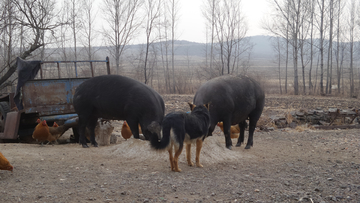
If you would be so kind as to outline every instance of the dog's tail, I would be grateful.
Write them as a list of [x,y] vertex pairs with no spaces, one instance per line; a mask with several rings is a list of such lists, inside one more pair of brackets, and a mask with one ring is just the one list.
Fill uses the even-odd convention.
[[156,136],[151,136],[150,141],[151,146],[153,149],[160,150],[164,149],[169,145],[170,141],[170,132],[171,128],[170,126],[168,127],[164,126],[166,127],[163,127],[162,136],[161,140]]

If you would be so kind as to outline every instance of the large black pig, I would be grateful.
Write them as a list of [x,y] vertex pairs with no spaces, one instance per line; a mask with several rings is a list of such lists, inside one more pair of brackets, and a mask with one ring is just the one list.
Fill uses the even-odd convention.
[[253,79],[246,76],[238,76],[226,75],[211,79],[202,85],[201,86],[196,93],[193,101],[195,105],[210,103],[209,109],[211,118],[211,123],[208,135],[212,135],[213,130],[218,122],[223,121],[224,134],[225,134],[226,147],[231,150],[232,144],[230,136],[230,126],[233,125],[238,124],[240,128],[240,134],[236,146],[241,146],[241,143],[244,142],[244,132],[247,125],[246,120],[249,119],[249,136],[245,149],[249,149],[253,144],[253,134],[258,120],[261,116],[265,101],[265,96],[263,91],[259,84]]
[[[98,118],[117,120],[126,120],[135,138],[139,138],[139,131],[138,124],[140,124],[143,133],[146,139],[149,139],[153,132],[148,131],[148,126],[154,122],[160,125],[164,116],[164,103],[162,98],[156,91],[144,84],[130,78],[118,75],[105,75],[101,76],[98,76],[85,81],[76,89],[73,99],[73,103],[75,110],[79,117],[79,141],[83,147],[87,147],[85,135],[85,128],[88,127],[90,131],[90,140],[92,145],[97,146],[94,131]],[[160,131],[154,134],[160,135]]]

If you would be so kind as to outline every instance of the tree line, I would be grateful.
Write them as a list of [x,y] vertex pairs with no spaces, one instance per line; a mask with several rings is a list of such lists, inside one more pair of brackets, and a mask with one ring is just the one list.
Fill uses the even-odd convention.
[[[356,97],[360,90],[360,75],[359,66],[355,65],[359,58],[360,49],[359,44],[356,40],[359,40],[360,16],[360,12],[359,1],[355,0],[270,0],[273,4],[273,14],[263,24],[264,29],[278,37],[273,43],[274,52],[276,53],[276,62],[278,66],[280,92],[288,92],[288,68],[293,67],[293,82],[294,94],[311,94],[320,93],[321,95],[332,94],[334,89],[336,94],[345,94],[351,97]],[[281,74],[285,74],[285,82],[281,81]],[[285,64],[284,68],[281,64]],[[356,86],[356,79],[358,83]]]
[[[14,86],[17,77],[15,60],[18,56],[24,59],[57,60],[96,60],[102,51],[111,58],[112,74],[125,74],[128,69],[134,70],[135,78],[160,90],[164,93],[181,93],[194,91],[188,86],[200,79],[206,80],[223,74],[246,74],[251,67],[250,60],[253,45],[247,36],[248,28],[248,20],[244,14],[241,0],[202,0],[202,13],[206,23],[204,54],[204,61],[194,63],[190,55],[186,56],[186,70],[176,68],[176,42],[179,38],[178,24],[181,19],[180,12],[182,8],[180,0],[64,0],[60,1],[50,0],[5,0],[0,3],[0,89]],[[267,19],[263,26],[270,34],[280,37],[274,45],[278,66],[280,91],[287,93],[288,84],[293,84],[295,94],[315,93],[318,88],[321,94],[330,94],[336,80],[338,91],[349,84],[351,97],[356,94],[355,82],[359,77],[354,76],[355,64],[358,54],[355,41],[360,24],[356,0],[269,0],[275,11]],[[144,42],[137,53],[128,53],[127,46],[140,38]],[[294,76],[293,81],[288,80],[288,68],[293,68]],[[299,83],[303,85],[302,92],[299,87]]]

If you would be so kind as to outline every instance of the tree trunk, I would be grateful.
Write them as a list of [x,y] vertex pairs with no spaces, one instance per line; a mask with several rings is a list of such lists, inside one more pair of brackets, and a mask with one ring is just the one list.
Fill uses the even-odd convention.
[[324,31],[324,25],[323,27],[324,21],[325,11],[325,6],[324,4],[325,0],[320,1],[322,2],[321,10],[320,15],[320,50],[320,92],[323,96],[324,92],[323,82],[324,72],[324,48],[323,43],[324,39],[323,35]]
[[330,22],[329,39],[328,55],[327,66],[327,77],[326,92],[329,94],[331,94],[331,90],[332,76],[332,50],[333,32],[333,0],[330,0]]

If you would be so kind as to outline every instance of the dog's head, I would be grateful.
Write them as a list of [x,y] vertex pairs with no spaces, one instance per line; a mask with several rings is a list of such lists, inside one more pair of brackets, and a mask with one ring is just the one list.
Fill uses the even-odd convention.
[[[196,106],[196,105],[189,102],[188,103],[190,107],[191,111],[193,111]],[[204,105],[207,109],[208,110],[209,110],[210,104],[211,103],[206,103],[208,104],[203,104],[203,107]]]

